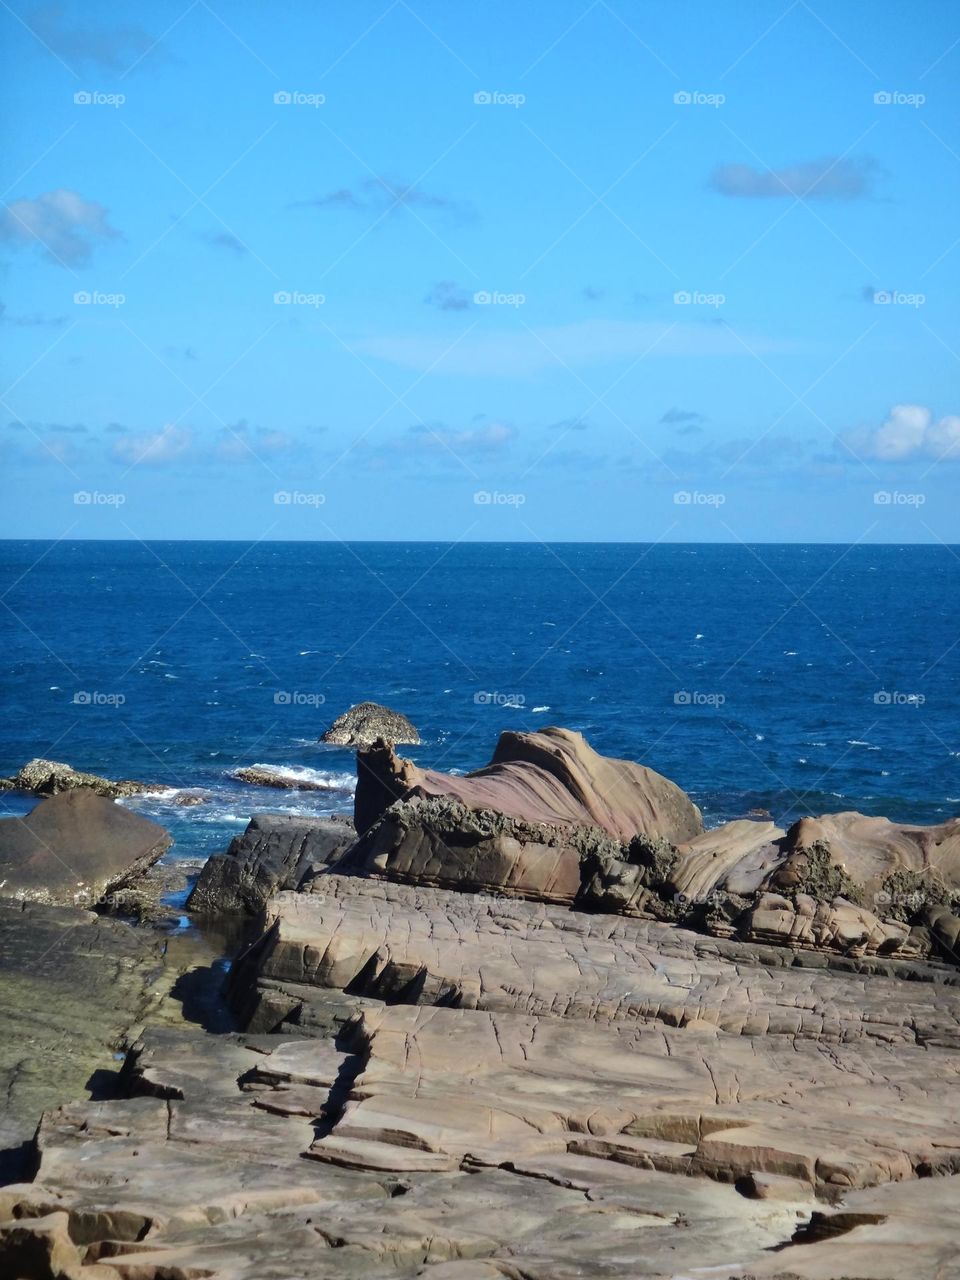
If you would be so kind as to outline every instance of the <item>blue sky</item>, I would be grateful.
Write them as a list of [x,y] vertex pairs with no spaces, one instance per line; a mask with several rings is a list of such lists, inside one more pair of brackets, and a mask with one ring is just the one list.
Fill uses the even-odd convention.
[[331,3],[72,3],[32,8],[19,1],[4,11],[3,107],[8,123],[0,230],[3,449],[8,481],[0,525],[2,537],[137,537],[960,542],[956,490],[960,470],[959,13],[952,3],[846,5],[584,2],[543,5],[347,0]]

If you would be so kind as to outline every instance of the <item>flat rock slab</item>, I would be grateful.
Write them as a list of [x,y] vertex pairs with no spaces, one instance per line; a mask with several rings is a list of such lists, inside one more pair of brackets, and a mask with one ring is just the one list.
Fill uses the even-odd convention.
[[126,1031],[142,1017],[160,976],[163,948],[158,936],[80,909],[0,902],[0,1179],[7,1177],[19,1154],[18,1147],[32,1137],[43,1110],[69,1099],[84,1098],[93,1072],[118,1068],[114,1055]]
[[101,902],[110,892],[137,878],[160,857],[172,842],[167,832],[158,824],[86,789],[77,789],[43,800],[25,817],[0,818],[0,896],[70,906],[91,906]]

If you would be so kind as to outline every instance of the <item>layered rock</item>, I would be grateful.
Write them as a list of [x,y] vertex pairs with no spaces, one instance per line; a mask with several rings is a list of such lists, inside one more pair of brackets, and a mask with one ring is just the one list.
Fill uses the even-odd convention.
[[419,733],[410,720],[402,714],[380,704],[368,701],[355,705],[339,716],[323,734],[319,741],[329,744],[361,750],[371,747],[379,741],[389,744],[403,744],[416,745],[422,742]]
[[130,780],[113,781],[94,774],[78,771],[68,764],[36,758],[27,763],[13,776],[0,779],[0,789],[16,789],[39,795],[53,795],[84,788],[104,797],[115,799],[139,794],[156,789],[147,784]]
[[571,1280],[706,1275],[739,1280],[744,1276],[931,1280],[951,1274],[960,1242],[960,1112],[954,1100],[960,1065],[960,990],[948,969],[864,959],[857,974],[791,966],[787,951],[707,938],[658,922],[570,912],[562,907],[323,874],[268,905],[271,925],[236,980],[258,984],[257,1033],[213,1037],[164,1030],[147,1032],[126,1060],[129,1100],[68,1105],[46,1115],[37,1137],[38,1178],[0,1191],[0,1269],[25,1278],[262,1280],[263,1276],[466,1280]]
[[91,906],[104,902],[111,894],[139,878],[173,842],[160,825],[132,812],[84,787],[41,800],[27,817],[0,818],[0,896],[57,904]]
[[187,904],[189,909],[204,914],[230,912],[256,915],[262,910],[268,898],[280,890],[299,888],[305,878],[338,859],[355,840],[355,831],[348,819],[335,817],[306,820],[295,816],[260,814],[253,817],[243,834],[233,840],[225,853],[212,855],[204,865]]
[[489,766],[463,776],[420,769],[410,761],[399,759],[385,744],[358,755],[358,781],[356,797],[356,821],[358,832],[365,832],[395,800],[416,797],[447,797],[470,809],[498,813],[530,825],[596,827],[615,839],[628,841],[639,832],[678,842],[692,838],[704,830],[699,810],[676,784],[643,765],[602,756],[591,748],[581,734],[560,728],[548,728],[536,733],[502,733]]

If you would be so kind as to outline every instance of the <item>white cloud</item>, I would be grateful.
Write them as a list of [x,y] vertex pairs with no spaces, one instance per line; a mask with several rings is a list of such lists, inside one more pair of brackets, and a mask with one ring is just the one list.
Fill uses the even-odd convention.
[[439,425],[434,426],[419,424],[411,427],[407,433],[394,442],[395,447],[404,449],[449,451],[455,454],[479,454],[495,452],[509,445],[516,435],[516,429],[504,423],[491,423],[483,426],[460,429],[452,429]]
[[176,460],[191,447],[193,438],[189,429],[167,426],[158,432],[124,436],[114,442],[112,452],[115,459],[132,465],[142,464],[161,465]]
[[923,456],[939,459],[948,458],[960,461],[960,415],[947,415],[936,421],[931,409],[919,405],[904,404],[893,406],[888,417],[880,427],[857,432],[848,437],[848,445],[858,456],[885,461],[899,461]]
[[119,237],[120,233],[108,223],[108,210],[97,202],[87,200],[74,191],[58,189],[42,194],[34,199],[22,198],[4,206],[0,211],[0,238],[14,246],[29,247],[38,244],[51,260],[67,267],[87,264],[96,246]]

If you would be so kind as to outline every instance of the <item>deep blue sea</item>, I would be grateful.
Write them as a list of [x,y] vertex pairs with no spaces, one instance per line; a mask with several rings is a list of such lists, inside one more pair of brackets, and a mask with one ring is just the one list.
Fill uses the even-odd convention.
[[[165,823],[176,837],[175,855],[194,858],[223,847],[255,811],[332,812],[351,808],[354,756],[316,742],[327,723],[352,703],[370,698],[405,712],[421,730],[423,745],[404,750],[420,764],[462,772],[485,764],[501,730],[561,725],[580,730],[599,751],[640,761],[674,778],[700,804],[710,825],[762,808],[784,823],[802,814],[853,808],[903,821],[934,822],[960,813],[960,560],[957,549],[920,546],[355,543],[71,542],[0,542],[2,664],[6,712],[0,732],[0,772],[11,773],[34,755],[63,760],[79,768],[156,783],[156,793],[128,803]],[[276,765],[326,783],[322,793],[273,792],[236,783],[231,771],[254,762]],[[182,809],[172,802],[180,788],[205,790],[209,803]],[[29,799],[0,793],[3,813],[26,812]]]

